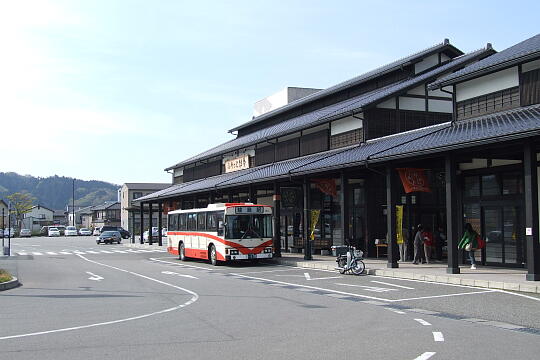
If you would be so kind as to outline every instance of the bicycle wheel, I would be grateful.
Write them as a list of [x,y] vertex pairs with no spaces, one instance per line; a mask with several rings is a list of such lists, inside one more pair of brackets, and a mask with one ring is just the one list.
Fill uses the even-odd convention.
[[365,265],[362,260],[355,260],[351,268],[352,272],[356,275],[359,275],[363,273],[365,269]]
[[347,262],[346,258],[339,258],[337,263],[338,263],[339,271],[342,275],[343,274],[346,272],[344,268],[346,267]]

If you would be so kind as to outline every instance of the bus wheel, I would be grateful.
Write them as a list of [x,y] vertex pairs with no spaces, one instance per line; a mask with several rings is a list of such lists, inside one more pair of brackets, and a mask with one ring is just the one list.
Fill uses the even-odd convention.
[[212,265],[216,266],[218,265],[217,258],[217,254],[216,249],[214,245],[211,245],[209,251],[209,259]]
[[186,260],[185,253],[185,247],[183,242],[182,241],[179,245],[179,260],[184,261]]

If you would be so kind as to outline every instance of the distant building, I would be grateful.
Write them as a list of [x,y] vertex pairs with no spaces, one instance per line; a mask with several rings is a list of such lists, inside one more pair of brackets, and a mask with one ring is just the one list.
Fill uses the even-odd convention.
[[105,225],[112,226],[120,226],[120,203],[116,202],[105,202],[104,204],[92,207],[92,222],[90,226],[92,228],[100,228]]
[[23,215],[22,224],[22,228],[26,228],[31,230],[33,232],[38,232],[42,226],[52,225],[55,219],[54,216],[55,211],[41,205],[36,205],[31,208],[31,210]]
[[68,224],[67,213],[65,210],[54,210],[53,219],[54,224],[61,225],[66,225]]
[[[140,213],[139,215],[140,208],[133,205],[133,201],[136,199],[166,188],[170,186],[170,183],[124,183],[119,192],[119,200],[121,204],[121,226],[132,233],[139,234],[140,232]],[[153,216],[153,221],[154,226],[157,226],[158,218],[157,211],[154,211]],[[163,222],[163,226],[166,227],[166,215],[162,215]],[[148,221],[148,215],[145,215],[145,225]],[[148,225],[145,226],[147,229]]]
[[90,227],[91,222],[92,208],[95,206],[88,206],[84,207],[76,206],[73,214],[73,208],[70,206],[67,207],[68,210],[67,217],[69,225],[73,225],[73,217],[75,214],[75,225],[77,228]]

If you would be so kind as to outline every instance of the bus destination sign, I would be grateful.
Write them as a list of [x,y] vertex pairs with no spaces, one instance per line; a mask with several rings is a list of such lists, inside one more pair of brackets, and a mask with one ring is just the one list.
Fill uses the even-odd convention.
[[264,213],[264,207],[258,206],[249,206],[247,207],[235,207],[235,213],[238,214],[249,214],[260,213]]

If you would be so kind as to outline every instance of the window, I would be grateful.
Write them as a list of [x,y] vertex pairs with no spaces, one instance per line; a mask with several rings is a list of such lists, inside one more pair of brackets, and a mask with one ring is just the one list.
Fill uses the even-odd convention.
[[207,231],[216,231],[217,229],[218,224],[217,221],[217,212],[209,212],[208,214],[207,212],[206,223],[206,227]]
[[205,231],[206,229],[206,213],[198,213],[197,222],[197,230],[201,231]]
[[464,178],[464,196],[466,197],[470,197],[479,196],[480,194],[480,188],[479,177],[477,176],[470,176]]
[[482,195],[485,196],[496,195],[500,195],[500,187],[497,175],[491,174],[493,175],[486,175],[482,176]]
[[134,200],[143,196],[142,193],[143,192],[133,192],[133,200]]
[[174,215],[169,215],[168,222],[168,230],[170,231],[174,231],[178,230],[178,215],[176,214],[172,214]]
[[178,223],[179,230],[184,231],[187,229],[187,214],[179,214],[179,219]]
[[502,182],[503,188],[503,195],[522,194],[523,192],[523,176],[518,173],[504,173]]
[[187,217],[187,230],[190,231],[196,231],[197,227],[197,214],[195,213],[189,213]]

